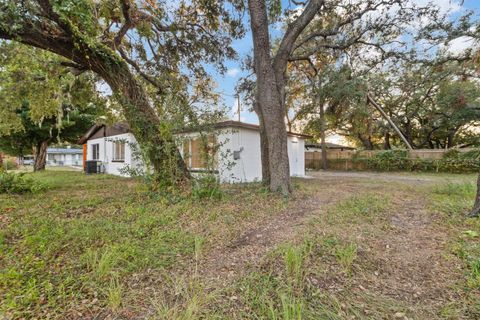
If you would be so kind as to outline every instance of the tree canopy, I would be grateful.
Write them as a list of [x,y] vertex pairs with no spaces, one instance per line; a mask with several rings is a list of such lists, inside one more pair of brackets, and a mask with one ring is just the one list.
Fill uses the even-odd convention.
[[[0,43],[0,63],[2,67],[0,74],[1,85],[0,94],[0,150],[16,155],[23,155],[35,152],[36,158],[50,144],[62,142],[75,143],[82,134],[97,121],[99,116],[106,115],[107,98],[99,95],[96,89],[96,78],[89,74],[74,76],[67,67],[61,65],[61,61],[56,55],[37,49],[18,44],[13,42],[9,43]],[[41,159],[35,159],[40,164],[35,169],[43,169],[45,160],[43,152]]]

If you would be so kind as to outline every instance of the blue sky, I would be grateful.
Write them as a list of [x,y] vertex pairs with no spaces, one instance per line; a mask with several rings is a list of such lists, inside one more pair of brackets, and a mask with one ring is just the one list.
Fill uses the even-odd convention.
[[[236,108],[235,87],[241,76],[246,74],[241,69],[241,61],[228,61],[226,64],[228,70],[224,76],[214,73],[213,74],[218,86],[217,91],[222,94],[224,103],[230,110],[229,115],[231,119],[238,120],[238,115],[236,114],[237,106]],[[480,0],[465,0],[462,5],[454,0],[413,0],[415,3],[424,4],[431,2],[439,6],[445,10],[451,9],[455,12],[452,17],[458,16],[463,10],[473,10],[480,14]],[[247,30],[246,35],[243,39],[236,40],[233,45],[239,55],[240,59],[244,58],[247,54],[251,54],[252,48],[252,42],[250,30]],[[257,117],[254,113],[250,112],[244,107],[241,113],[241,120],[250,123],[258,123]],[[462,41],[457,41],[459,42],[452,45],[457,47],[453,49],[461,50],[466,44]],[[248,17],[244,20],[248,27]]]

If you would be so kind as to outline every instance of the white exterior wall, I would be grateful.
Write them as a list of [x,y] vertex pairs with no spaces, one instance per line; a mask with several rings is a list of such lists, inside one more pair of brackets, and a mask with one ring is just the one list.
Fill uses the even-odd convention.
[[[137,143],[132,133],[127,133],[103,138],[99,138],[87,141],[87,160],[94,160],[93,158],[92,145],[99,144],[99,159],[96,160],[103,162],[105,173],[117,175],[123,175],[119,170],[124,168],[128,165],[132,167],[140,165],[137,163],[132,155],[132,149],[130,145],[132,143]],[[121,140],[126,142],[125,147],[125,162],[113,162],[114,141]]]
[[[46,165],[49,166],[82,166],[82,154],[73,154],[47,153],[47,160]],[[55,161],[49,159],[53,156],[55,157]]]
[[[221,130],[216,133],[216,138],[217,142],[220,146],[218,155],[218,173],[220,181],[224,183],[232,183],[260,181],[262,177],[260,135],[259,131],[242,128],[227,128]],[[92,160],[92,145],[98,143],[99,145],[99,161],[103,162],[106,173],[117,175],[121,175],[119,170],[127,165],[134,166],[141,165],[132,159],[132,151],[128,142],[125,146],[125,162],[112,162],[113,154],[113,140],[125,140],[131,143],[136,141],[131,133],[125,133],[120,135],[96,139],[87,141],[87,160]],[[303,138],[294,136],[288,136],[288,152],[290,164],[290,171],[292,176],[305,176],[304,146],[305,142]],[[199,137],[199,133],[190,133],[183,136],[191,138]],[[234,151],[240,151],[240,159],[234,160]],[[180,149],[184,148],[182,143]]]
[[[219,173],[220,181],[229,183],[248,182],[260,181],[262,178],[262,173],[260,147],[260,135],[258,131],[241,128],[230,128],[221,131],[218,138],[218,143],[223,144],[220,148],[219,161]],[[234,160],[234,151],[239,151],[240,159]]]
[[[260,136],[259,131],[242,128],[234,128],[221,131],[219,135],[218,142],[227,141],[221,146],[220,159],[224,158],[220,163],[219,168],[220,180],[227,183],[260,181],[262,177],[261,157]],[[304,138],[293,136],[288,136],[288,153],[290,165],[290,174],[293,176],[305,176]],[[234,151],[240,151],[240,159],[234,160]],[[231,162],[235,163],[231,166],[227,166]]]

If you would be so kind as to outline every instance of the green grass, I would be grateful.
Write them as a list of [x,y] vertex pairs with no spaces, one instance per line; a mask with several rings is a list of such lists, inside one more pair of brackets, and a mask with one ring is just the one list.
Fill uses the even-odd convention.
[[358,222],[364,220],[373,221],[382,213],[389,208],[391,200],[389,195],[385,194],[365,193],[361,194],[355,194],[330,209],[328,213],[329,222],[336,224],[336,223],[349,221],[351,222],[356,221]]
[[430,207],[432,211],[438,213],[442,218],[442,222],[448,226],[452,235],[449,244],[450,251],[462,260],[465,283],[461,285],[461,290],[466,293],[466,297],[464,298],[467,302],[453,304],[446,307],[444,311],[446,315],[453,314],[452,319],[459,313],[466,313],[470,314],[472,318],[480,317],[480,303],[478,299],[480,292],[480,219],[466,219],[465,215],[469,212],[473,205],[473,201],[476,191],[476,187],[473,181],[451,183],[449,182],[432,187],[429,193],[430,197]]
[[[40,316],[40,317],[62,318],[65,312],[74,310],[85,315],[106,308],[113,312],[129,306],[124,303],[141,294],[128,289],[132,275],[152,273],[161,278],[173,270],[180,273],[189,268],[190,261],[200,259],[203,248],[232,237],[245,218],[239,218],[247,212],[254,212],[259,202],[269,196],[258,192],[256,188],[245,188],[240,190],[226,190],[223,201],[197,201],[186,199],[170,205],[149,196],[144,187],[135,180],[103,175],[86,176],[77,172],[48,171],[28,175],[48,186],[46,190],[37,194],[11,195],[0,195],[0,218],[3,226],[0,231],[0,313],[13,318]],[[269,197],[271,204],[263,206],[263,214],[269,215],[285,205],[281,197]],[[231,221],[224,221],[224,215],[231,215]],[[240,206],[239,197],[248,202]],[[203,240],[207,235],[209,241]]]
[[[293,226],[291,240],[272,244],[272,249],[255,264],[232,266],[243,271],[238,276],[217,282],[202,277],[205,260],[215,258],[210,253],[214,249],[236,250],[230,244],[265,219],[276,215],[280,210],[299,209],[304,201],[319,195],[324,188],[344,188],[342,182],[325,182],[318,180],[294,180],[296,194],[289,199],[270,194],[257,184],[222,187],[221,197],[180,199],[172,203],[151,195],[143,185],[135,180],[103,175],[86,176],[78,172],[48,171],[28,175],[45,185],[46,189],[38,193],[18,195],[0,195],[0,314],[7,319],[34,318],[48,319],[93,318],[99,314],[128,319],[147,315],[154,319],[388,319],[403,315],[410,319],[474,319],[480,315],[480,220],[465,219],[463,215],[470,208],[474,193],[473,176],[458,176],[449,183],[450,175],[440,175],[438,182],[424,186],[412,185],[409,180],[387,184],[383,181],[357,180],[348,183],[356,189],[349,195],[320,208],[306,223]],[[404,210],[403,201],[408,198],[425,200],[425,208],[416,202],[414,208],[429,216],[439,231],[448,233],[449,238],[442,254],[446,259],[458,259],[462,275],[453,288],[446,288],[455,299],[440,306],[432,306],[422,301],[414,302],[385,294],[377,287],[385,284],[373,275],[384,266],[378,263],[377,255],[388,249],[374,246],[379,240],[395,233],[402,237],[404,231],[391,227],[391,218]],[[437,275],[448,279],[449,274]]]

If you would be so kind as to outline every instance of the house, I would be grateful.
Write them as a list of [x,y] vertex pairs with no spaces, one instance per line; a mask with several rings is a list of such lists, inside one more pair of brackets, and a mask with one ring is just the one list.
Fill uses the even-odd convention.
[[82,166],[83,160],[83,150],[81,149],[66,147],[68,148],[47,148],[47,152],[46,165],[49,166]]
[[[175,135],[179,143],[179,148],[191,172],[200,172],[212,169],[219,177],[220,181],[229,183],[240,182],[249,182],[261,180],[262,175],[259,126],[235,121],[224,121],[213,125],[209,133],[187,130]],[[117,175],[125,175],[125,167],[135,168],[143,165],[136,155],[133,149],[137,148],[136,141],[127,124],[119,123],[112,126],[96,125],[89,130],[79,141],[86,151],[86,161],[95,160],[101,162],[101,170],[106,173]],[[288,152],[290,164],[290,172],[292,176],[305,176],[304,143],[309,136],[296,133],[288,132]],[[207,166],[202,155],[211,145],[216,145],[215,151],[213,168]]]
[[[356,150],[355,148],[338,144],[326,142],[326,146],[327,152],[331,150],[344,151],[351,151]],[[305,152],[320,152],[322,151],[322,147],[320,143],[306,143],[305,146]]]

